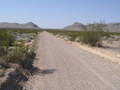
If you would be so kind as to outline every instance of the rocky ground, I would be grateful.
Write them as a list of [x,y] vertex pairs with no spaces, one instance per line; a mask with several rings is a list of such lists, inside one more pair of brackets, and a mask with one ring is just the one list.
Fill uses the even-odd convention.
[[102,45],[106,48],[105,49],[110,51],[111,52],[120,53],[120,36],[114,36],[116,35],[112,36],[102,41]]

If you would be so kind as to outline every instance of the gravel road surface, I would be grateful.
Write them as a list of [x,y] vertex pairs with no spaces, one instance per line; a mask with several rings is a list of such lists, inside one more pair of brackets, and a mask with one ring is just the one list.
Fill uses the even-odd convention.
[[32,76],[28,82],[27,83],[27,89],[30,90],[120,90],[120,65],[116,63],[114,63],[101,57],[88,52],[84,50],[67,43],[64,40],[58,39],[54,36],[53,35],[46,32],[42,32],[38,37],[38,41],[37,46],[38,46],[37,53],[37,60],[35,60],[34,65],[36,67],[41,70],[36,75]]

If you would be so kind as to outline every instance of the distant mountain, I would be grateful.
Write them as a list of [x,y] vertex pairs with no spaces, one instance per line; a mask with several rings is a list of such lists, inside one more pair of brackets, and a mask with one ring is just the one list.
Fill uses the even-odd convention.
[[38,28],[40,27],[35,24],[31,22],[26,23],[24,24],[14,23],[2,22],[0,24],[0,28],[17,28],[30,29],[28,28],[35,29],[40,29]]
[[107,24],[107,27],[110,32],[120,32],[120,23],[109,23],[111,24]]
[[73,24],[68,26],[64,27],[64,30],[68,30],[77,31],[81,31],[86,29],[86,26],[84,24],[77,22]]
[[[64,27],[64,30],[75,31],[83,31],[91,27],[93,27],[91,26],[96,24],[91,24],[85,25],[81,23],[74,23],[74,24]],[[111,23],[107,24],[104,24],[102,25],[106,27],[106,29],[105,31],[114,32],[120,32],[120,23]]]

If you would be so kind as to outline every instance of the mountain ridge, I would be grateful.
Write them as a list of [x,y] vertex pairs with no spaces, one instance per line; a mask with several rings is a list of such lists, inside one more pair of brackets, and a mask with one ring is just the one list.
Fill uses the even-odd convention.
[[[87,25],[85,25],[81,23],[78,23],[78,22],[77,23],[73,23],[72,25],[69,25],[65,27],[63,29],[67,31],[68,30],[68,31],[70,30],[70,31],[83,31],[86,30],[89,26],[91,26],[91,25],[95,25],[95,24],[87,24]],[[104,24],[108,32],[109,31],[109,32],[120,32],[120,23],[119,22],[116,22],[116,23],[107,23],[107,24]],[[97,23],[96,24],[97,24]]]
[[14,23],[4,22],[0,22],[0,28],[17,28],[30,29],[28,28],[35,29],[40,29],[40,27],[32,22],[24,23],[22,24],[18,23]]

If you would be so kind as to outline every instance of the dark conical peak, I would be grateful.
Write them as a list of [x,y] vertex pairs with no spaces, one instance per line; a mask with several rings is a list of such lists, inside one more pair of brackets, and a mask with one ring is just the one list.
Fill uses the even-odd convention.
[[65,30],[71,30],[76,31],[74,30],[79,31],[84,30],[86,28],[84,24],[77,22],[76,22],[71,25],[64,27]]
[[36,24],[32,22],[29,22],[25,24],[31,26],[32,26],[36,28],[39,28]]
[[76,22],[72,25],[83,25],[83,24],[79,22]]

